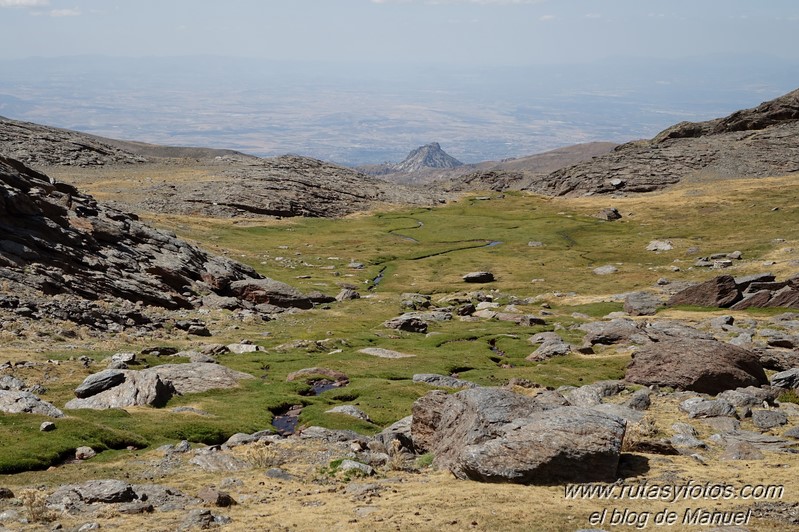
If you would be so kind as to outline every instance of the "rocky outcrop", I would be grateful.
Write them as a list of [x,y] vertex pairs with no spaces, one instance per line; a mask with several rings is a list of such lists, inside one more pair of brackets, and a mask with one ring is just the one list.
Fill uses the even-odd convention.
[[[214,307],[223,298],[226,308],[248,307],[266,312],[277,312],[289,308],[311,308],[316,301],[283,283],[264,278],[249,267],[221,257],[213,256],[167,232],[156,230],[139,221],[137,217],[101,204],[69,185],[56,182],[14,160],[0,157],[0,279],[8,283],[10,295],[1,297],[0,308],[11,309],[16,315],[34,318],[49,317],[102,328],[111,322],[124,327],[151,323],[143,308],[150,306],[168,309],[195,308],[207,301]],[[119,302],[114,305],[97,305],[99,300]],[[269,306],[258,309],[259,303]]]
[[718,276],[703,283],[686,288],[671,297],[668,302],[667,306],[684,305],[693,305],[711,307],[731,308],[735,310],[742,310],[753,307],[757,308],[776,307],[799,308],[799,277],[794,277],[785,281],[778,282],[772,274],[761,274],[737,279],[728,275]]
[[665,338],[660,341],[643,346],[635,353],[626,371],[625,379],[629,382],[650,386],[654,385],[711,394],[716,394],[741,387],[758,386],[769,383],[765,373],[754,353],[732,345],[712,340],[694,339]]
[[189,363],[185,364],[166,364],[138,371],[130,370],[107,370],[87,377],[75,392],[78,398],[71,400],[64,407],[68,409],[98,409],[121,408],[133,406],[164,406],[174,394],[198,393],[214,389],[224,389],[236,386],[240,380],[253,378],[251,374],[235,371],[217,364],[207,363]]
[[505,390],[493,388],[476,388],[450,395],[432,391],[414,404],[412,430],[414,444],[419,452],[430,451],[435,457],[434,465],[448,469],[457,477],[489,482],[512,482],[530,484],[553,484],[563,482],[611,481],[615,479],[626,422],[619,417],[589,409],[569,406],[557,407]]
[[534,192],[552,196],[649,192],[665,188],[689,177],[728,178],[782,175],[799,170],[799,153],[795,149],[799,132],[799,89],[754,108],[740,111],[725,118],[698,123],[683,122],[665,130],[652,139],[632,142],[622,145],[605,155],[601,155],[588,162],[561,169],[547,175],[533,179],[525,189]]

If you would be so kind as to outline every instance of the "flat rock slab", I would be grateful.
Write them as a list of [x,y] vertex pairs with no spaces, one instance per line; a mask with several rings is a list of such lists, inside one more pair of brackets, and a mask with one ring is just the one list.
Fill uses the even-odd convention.
[[495,281],[495,278],[492,272],[480,271],[482,272],[471,272],[464,275],[463,278],[464,282],[471,283],[489,283]]
[[330,413],[343,414],[364,421],[372,423],[372,421],[366,413],[361,409],[351,405],[339,405],[325,411],[325,413]]
[[358,351],[364,354],[381,358],[394,359],[409,358],[414,357],[417,355],[403,353],[396,351],[380,348],[364,348]]

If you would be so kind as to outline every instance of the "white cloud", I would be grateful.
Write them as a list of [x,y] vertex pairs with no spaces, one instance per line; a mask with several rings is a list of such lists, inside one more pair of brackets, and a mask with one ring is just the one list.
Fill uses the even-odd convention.
[[545,22],[551,21],[556,19],[556,16],[552,15],[544,15],[540,17],[539,16],[539,20]]
[[36,7],[45,6],[49,5],[49,0],[0,0],[0,7]]

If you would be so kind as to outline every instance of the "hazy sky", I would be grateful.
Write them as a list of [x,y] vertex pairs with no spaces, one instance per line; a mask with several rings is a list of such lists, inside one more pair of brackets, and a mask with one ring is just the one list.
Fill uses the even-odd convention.
[[589,61],[612,56],[677,57],[718,53],[765,53],[788,59],[799,59],[799,0],[317,0],[0,0],[0,59],[87,54],[138,56],[163,56],[209,54],[295,60],[354,61],[445,62],[452,64],[529,64]]

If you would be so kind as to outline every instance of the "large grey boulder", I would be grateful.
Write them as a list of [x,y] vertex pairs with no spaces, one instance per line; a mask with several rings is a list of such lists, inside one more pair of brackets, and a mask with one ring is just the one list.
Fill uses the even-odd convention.
[[699,397],[694,397],[686,400],[679,404],[679,409],[687,414],[692,418],[729,417],[737,417],[736,409],[729,403],[723,399],[709,400]]
[[610,345],[630,342],[637,337],[643,337],[643,331],[638,323],[630,319],[624,318],[620,318],[609,321],[600,321],[583,324],[579,326],[579,329],[587,333],[584,339],[585,345]]
[[48,402],[42,400],[31,392],[26,391],[4,390],[0,390],[0,411],[8,413],[28,413],[48,416],[55,418],[59,418],[64,416],[63,412]]
[[81,398],[89,397],[118,385],[125,381],[125,375],[121,370],[109,369],[91,375],[84,380],[82,384],[77,387],[74,392],[76,397]]
[[449,388],[474,388],[478,386],[477,384],[466,380],[460,379],[454,377],[436,374],[414,374],[412,378],[413,382],[427,384],[433,386]]
[[629,382],[645,385],[654,385],[711,394],[717,394],[727,390],[750,386],[758,386],[769,383],[756,354],[742,348],[712,340],[670,338],[644,346],[635,353],[626,371],[625,379]]
[[[68,409],[96,409],[123,408],[133,406],[163,406],[174,394],[199,393],[214,389],[224,389],[237,386],[240,380],[254,378],[249,374],[232,370],[219,364],[198,362],[183,364],[166,364],[138,371],[128,370],[114,370],[122,374],[124,380],[120,383],[90,396],[71,400],[64,407]],[[79,388],[86,388],[86,380]],[[86,379],[93,380],[94,375]]]
[[624,301],[624,311],[632,316],[646,316],[655,315],[658,309],[663,303],[660,297],[653,293],[649,292],[635,292],[627,295]]
[[91,504],[96,503],[121,503],[130,502],[138,498],[132,486],[125,482],[117,480],[93,480],[81,484],[63,485],[47,498],[46,505],[51,508],[62,508],[79,503]]
[[65,404],[65,409],[97,409],[124,408],[134,406],[164,406],[175,393],[174,387],[163,381],[157,373],[141,371],[123,370],[124,381],[117,385],[90,396],[71,400]]
[[589,409],[574,407],[559,407],[555,409],[532,398],[495,388],[476,388],[449,395],[434,391],[414,403],[412,430],[414,443],[420,452],[429,451],[434,455],[436,467],[449,469],[456,477],[491,482],[511,482],[533,484],[550,484],[564,482],[610,481],[615,479],[626,423],[622,418]]

